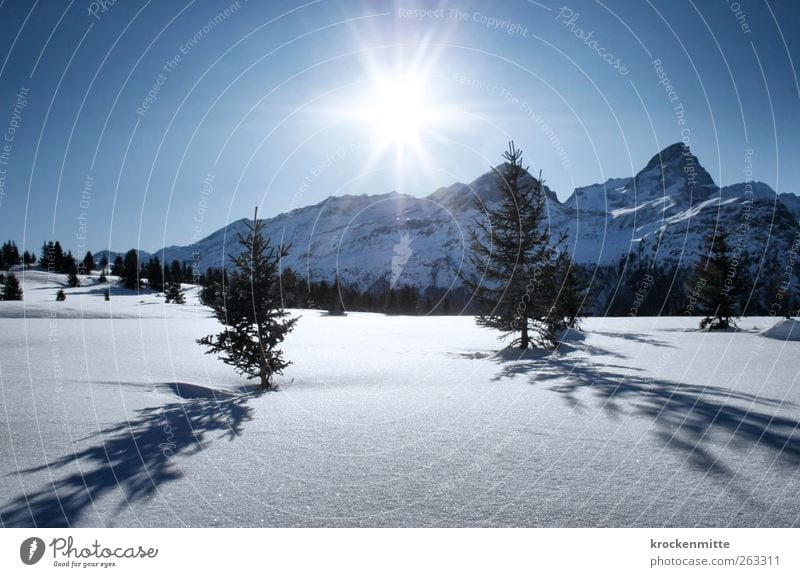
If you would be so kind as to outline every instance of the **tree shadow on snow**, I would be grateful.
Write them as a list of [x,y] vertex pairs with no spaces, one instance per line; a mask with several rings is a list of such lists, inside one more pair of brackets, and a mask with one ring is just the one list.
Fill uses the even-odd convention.
[[[46,464],[18,472],[22,475],[48,471],[53,479],[52,485],[20,495],[0,508],[0,520],[5,527],[67,527],[74,524],[101,499],[119,489],[123,495],[117,513],[130,504],[152,497],[159,486],[183,477],[174,457],[198,454],[211,442],[220,439],[233,440],[241,434],[244,424],[252,419],[253,410],[247,403],[257,392],[224,395],[202,386],[184,383],[163,383],[164,387],[171,389],[184,400],[138,410],[131,419],[106,428],[76,443],[75,451]],[[82,441],[95,441],[87,448],[78,448]],[[56,477],[60,468],[68,471],[60,478]]]
[[725,464],[720,448],[746,455],[755,448],[767,449],[776,466],[797,467],[800,463],[800,422],[797,416],[786,416],[786,411],[791,409],[794,415],[798,414],[797,405],[776,399],[734,391],[725,387],[696,385],[655,378],[639,369],[608,364],[596,364],[586,359],[578,359],[554,353],[517,361],[495,356],[494,360],[501,368],[498,379],[521,374],[530,374],[532,384],[540,385],[556,381],[549,389],[563,396],[566,402],[577,409],[585,408],[586,394],[594,398],[611,418],[633,415],[651,419],[653,433],[667,449],[683,454],[688,465],[710,475],[734,476],[734,471]]
[[675,348],[674,345],[666,341],[653,337],[652,335],[641,333],[618,332],[608,331],[594,330],[593,334],[622,339],[629,340],[658,347],[667,348]]

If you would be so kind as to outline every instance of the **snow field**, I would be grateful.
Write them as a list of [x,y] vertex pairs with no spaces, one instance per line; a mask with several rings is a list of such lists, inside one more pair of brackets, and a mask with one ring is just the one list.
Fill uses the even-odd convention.
[[761,337],[777,320],[766,318],[743,319],[740,332],[696,332],[697,318],[587,318],[580,333],[568,336],[560,353],[517,355],[467,317],[397,317],[357,313],[330,318],[317,311],[292,311],[303,316],[285,343],[286,357],[292,361],[275,392],[260,394],[194,342],[219,327],[191,293],[187,305],[166,305],[155,295],[114,295],[109,303],[89,287],[67,290],[67,301],[55,304],[53,278],[25,274],[25,302],[0,304],[0,519],[4,525],[151,526],[793,526],[800,524],[799,342]]

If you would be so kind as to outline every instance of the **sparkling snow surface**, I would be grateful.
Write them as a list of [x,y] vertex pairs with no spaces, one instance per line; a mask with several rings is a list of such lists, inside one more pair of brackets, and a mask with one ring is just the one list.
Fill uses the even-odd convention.
[[303,317],[284,345],[293,364],[280,379],[279,391],[259,395],[220,361],[205,354],[195,340],[219,327],[190,291],[187,305],[163,305],[163,297],[115,292],[107,303],[98,284],[67,290],[67,301],[55,303],[56,279],[31,271],[24,278],[25,302],[0,304],[0,521],[11,526],[800,526],[800,343],[759,335],[778,321],[767,318],[742,319],[740,332],[696,332],[697,318],[587,319],[556,354],[527,353],[523,359],[468,317],[388,317],[372,313],[325,318],[317,311],[294,311]]

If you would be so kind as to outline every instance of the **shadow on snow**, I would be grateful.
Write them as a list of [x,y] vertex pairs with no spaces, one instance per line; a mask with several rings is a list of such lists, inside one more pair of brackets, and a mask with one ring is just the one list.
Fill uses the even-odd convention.
[[[735,472],[723,462],[722,451],[737,451],[746,455],[756,448],[769,450],[776,466],[797,467],[800,463],[800,422],[796,416],[790,417],[785,414],[786,409],[797,409],[792,403],[715,386],[703,386],[660,379],[636,368],[592,361],[590,355],[621,358],[625,357],[587,344],[577,335],[561,345],[558,353],[528,351],[521,355],[519,350],[504,349],[493,355],[471,358],[489,358],[501,367],[496,380],[519,375],[529,375],[533,385],[552,383],[551,390],[563,396],[567,403],[578,409],[584,408],[587,396],[595,398],[608,416],[615,419],[625,415],[634,415],[652,420],[652,432],[666,448],[684,454],[688,465],[704,473],[733,477]],[[590,358],[566,356],[562,352],[581,351],[589,354]]]
[[[80,441],[95,440],[90,446],[63,456],[52,462],[19,472],[24,475],[48,470],[54,478],[52,485],[20,495],[0,508],[0,520],[4,526],[68,527],[74,524],[99,500],[118,489],[123,495],[116,511],[121,511],[129,504],[149,498],[162,485],[182,477],[179,464],[174,462],[174,457],[197,454],[209,443],[217,439],[233,440],[241,434],[244,423],[251,421],[253,410],[247,403],[257,392],[224,394],[202,386],[184,383],[163,383],[183,400],[138,410],[133,418],[104,429]],[[60,478],[56,478],[59,469],[70,469]]]

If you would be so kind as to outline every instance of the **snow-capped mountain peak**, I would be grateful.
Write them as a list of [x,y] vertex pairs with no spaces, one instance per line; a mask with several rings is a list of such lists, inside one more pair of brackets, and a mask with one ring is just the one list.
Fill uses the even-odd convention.
[[[604,183],[577,188],[563,204],[553,191],[546,187],[549,229],[554,237],[566,230],[570,249],[576,262],[590,265],[616,262],[646,242],[659,260],[687,263],[696,257],[708,231],[724,228],[733,236],[746,221],[749,232],[743,248],[754,255],[765,254],[768,246],[783,251],[791,244],[800,212],[800,199],[791,194],[777,195],[768,185],[759,182],[737,183],[720,189],[686,145],[677,142],[660,151],[633,177],[607,179]],[[275,242],[293,246],[283,264],[312,280],[331,279],[337,274],[342,282],[364,289],[389,283],[447,287],[457,283],[457,271],[468,268],[469,230],[480,215],[479,205],[493,205],[501,199],[496,170],[502,169],[502,165],[491,169],[468,184],[456,183],[438,189],[422,199],[392,191],[386,194],[330,197],[317,204],[266,219],[266,232]],[[171,246],[157,252],[162,261],[196,262],[201,270],[224,265],[227,255],[240,251],[237,240],[246,220],[242,219],[187,247]],[[398,266],[397,247],[402,245],[402,266]]]

